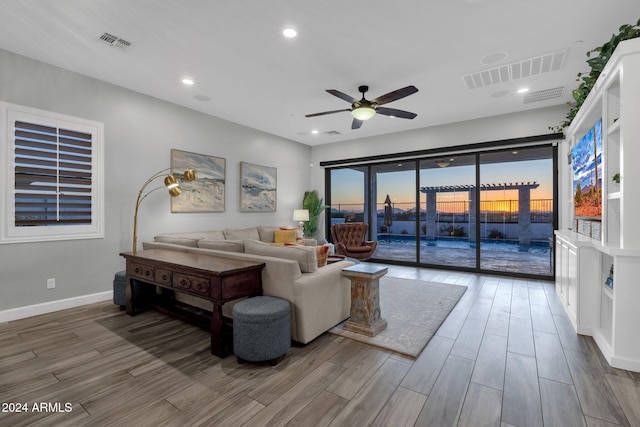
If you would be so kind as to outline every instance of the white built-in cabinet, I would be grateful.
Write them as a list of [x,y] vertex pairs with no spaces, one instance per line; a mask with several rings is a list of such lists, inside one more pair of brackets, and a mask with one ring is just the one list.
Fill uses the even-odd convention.
[[[562,191],[563,209],[567,209],[561,219],[560,229],[556,233],[556,291],[572,323],[579,334],[591,335],[611,366],[640,372],[640,39],[632,39],[620,43],[604,69],[596,84],[569,127],[565,131],[567,147],[565,154],[570,153],[571,148],[598,120],[602,118],[603,164],[602,178],[603,196],[603,208],[600,239],[596,240],[575,232],[573,213],[573,195],[570,187],[572,178],[571,165],[561,167]],[[613,289],[605,284],[612,265],[614,273]],[[619,184],[612,180],[612,176],[619,172],[622,180]]]

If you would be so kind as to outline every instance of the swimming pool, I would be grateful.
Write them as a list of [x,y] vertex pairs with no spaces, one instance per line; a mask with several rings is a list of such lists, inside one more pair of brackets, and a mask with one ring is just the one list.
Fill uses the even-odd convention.
[[[519,252],[524,252],[540,254],[548,254],[550,249],[548,241],[535,241],[528,245],[521,245],[515,241],[499,241],[488,239],[481,239],[481,251],[488,251]],[[422,247],[432,246],[444,248],[459,249],[466,249],[473,248],[476,246],[470,243],[466,238],[439,238],[433,241],[427,241],[422,237],[420,243]],[[415,236],[409,235],[392,235],[380,234],[377,236],[379,246],[402,246],[415,248]]]

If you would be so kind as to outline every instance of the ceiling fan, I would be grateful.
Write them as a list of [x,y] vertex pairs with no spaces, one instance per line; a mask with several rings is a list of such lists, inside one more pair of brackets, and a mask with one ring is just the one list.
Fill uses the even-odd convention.
[[416,118],[417,114],[410,112],[391,108],[381,107],[380,106],[400,99],[410,95],[418,91],[416,87],[411,85],[391,92],[371,100],[365,99],[364,94],[369,90],[368,86],[364,85],[358,88],[359,92],[362,93],[362,99],[358,100],[344,93],[334,89],[325,90],[329,93],[339,98],[352,104],[351,109],[343,109],[305,115],[305,117],[313,117],[347,111],[351,112],[354,117],[351,128],[354,129],[359,129],[364,121],[369,119],[377,113],[393,117],[408,119]]

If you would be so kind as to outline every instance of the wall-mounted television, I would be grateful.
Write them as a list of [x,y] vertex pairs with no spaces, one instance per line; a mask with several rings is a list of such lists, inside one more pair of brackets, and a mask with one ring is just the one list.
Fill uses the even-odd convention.
[[602,119],[600,119],[578,140],[572,150],[573,188],[573,195],[575,218],[582,218],[601,219],[602,215]]

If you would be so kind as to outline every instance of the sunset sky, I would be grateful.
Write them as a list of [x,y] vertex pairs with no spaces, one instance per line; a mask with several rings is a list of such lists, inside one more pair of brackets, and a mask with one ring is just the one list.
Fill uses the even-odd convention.
[[[481,183],[486,184],[495,184],[536,181],[541,185],[537,188],[531,191],[531,199],[551,199],[553,179],[551,159],[546,159],[481,165]],[[377,202],[381,207],[388,193],[393,203],[412,203],[415,196],[415,178],[414,171],[402,171],[377,174]],[[332,172],[332,188],[331,201],[332,205],[341,204],[362,204],[364,200],[364,190],[363,173],[348,169],[339,169]],[[472,185],[475,181],[475,166],[464,166],[452,167],[420,170],[420,186]],[[506,199],[517,200],[518,194],[517,190],[497,191],[484,192],[481,195],[481,200],[501,200]],[[452,193],[443,193],[438,196],[438,202],[461,201],[468,200],[469,192],[463,191]],[[421,202],[425,201],[425,195],[421,195]]]

